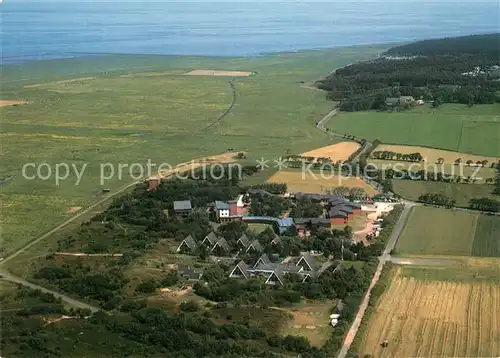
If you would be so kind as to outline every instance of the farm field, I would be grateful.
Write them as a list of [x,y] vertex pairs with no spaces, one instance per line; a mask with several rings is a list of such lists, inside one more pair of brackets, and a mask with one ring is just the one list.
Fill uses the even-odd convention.
[[465,153],[430,148],[417,146],[395,145],[390,145],[382,144],[377,146],[374,151],[390,151],[398,153],[407,154],[419,152],[423,156],[425,161],[430,164],[436,163],[440,157],[443,159],[445,164],[454,164],[456,159],[461,158],[464,165],[469,159],[475,163],[478,161],[487,160],[488,162],[485,168],[490,168],[491,163],[498,163],[500,157],[496,157],[476,155]]
[[477,223],[475,237],[472,249],[472,256],[493,257],[500,257],[500,217],[481,215]]
[[425,146],[464,153],[496,157],[500,157],[500,116],[500,104],[488,105],[479,105],[469,108],[465,105],[453,104],[446,104],[437,109],[432,108],[428,105],[420,106],[408,111],[395,113],[377,112],[362,112],[342,113],[328,122],[327,127],[332,130],[342,133],[346,133],[370,140],[378,139],[385,143],[405,145]]
[[324,157],[329,158],[333,162],[341,161],[345,161],[349,159],[349,156],[361,147],[359,143],[353,142],[341,142],[336,144],[316,149],[303,153],[302,152],[302,156],[307,157],[312,157],[319,158]]
[[409,254],[437,254],[462,256],[469,256],[471,253],[479,214],[460,211],[420,206],[412,209],[411,215],[397,243],[396,250],[400,255]]
[[428,193],[439,193],[455,200],[457,206],[464,207],[468,207],[470,199],[475,198],[491,197],[494,198],[492,193],[493,189],[492,185],[476,184],[454,183],[448,183],[424,181],[398,180],[392,180],[393,190],[395,193],[406,199],[417,201],[420,195]]
[[278,171],[267,179],[267,183],[286,183],[288,187],[288,191],[293,193],[297,192],[312,193],[324,193],[327,191],[340,187],[363,188],[368,195],[377,195],[376,191],[361,179],[356,177],[349,177],[334,175],[327,173],[322,174],[313,172],[313,173],[304,172],[297,170],[284,170],[282,171]]
[[[426,170],[429,178],[432,178],[439,173],[444,174],[449,174],[459,176],[463,178],[471,178],[469,183],[474,184],[488,184],[491,179],[496,177],[496,170],[488,167],[480,167],[458,166],[451,164],[446,164],[446,163],[438,165],[433,162],[423,162],[415,163],[403,161],[369,159],[368,163],[381,170],[385,170],[392,169],[398,172],[405,169],[416,173],[421,170]],[[475,182],[472,182],[472,178],[474,178]]]
[[[442,269],[398,267],[393,269],[390,286],[380,298],[372,315],[358,349],[359,356],[370,355],[374,357],[491,357],[500,355],[500,283],[497,271],[488,276],[479,276],[465,280],[460,279],[461,270],[455,268],[447,270]],[[386,339],[389,347],[382,348],[381,344]]]
[[[382,46],[313,51],[248,58],[216,58],[169,56],[108,56],[36,62],[2,66],[1,101],[29,102],[24,105],[1,107],[2,127],[0,157],[3,163],[0,180],[11,179],[0,187],[3,207],[2,214],[3,241],[0,256],[5,256],[67,218],[67,211],[74,206],[85,207],[101,198],[103,188],[114,190],[132,181],[130,173],[140,177],[140,171],[129,171],[130,166],[136,162],[146,168],[148,160],[157,166],[163,163],[175,164],[203,156],[229,151],[247,151],[251,161],[261,157],[276,158],[288,151],[297,154],[334,141],[314,127],[314,123],[332,108],[333,103],[325,100],[323,93],[299,87],[301,81],[307,81],[329,73],[334,68],[376,55]],[[80,182],[73,172],[56,186],[55,180],[24,179],[21,169],[25,163],[48,164],[52,170],[57,163],[75,164],[79,170],[86,165]],[[227,76],[184,76],[187,72],[201,68],[215,68],[230,71],[249,71],[259,73],[254,76],[237,78],[234,83],[236,91],[235,103],[232,108],[233,92]],[[116,171],[110,180],[101,183],[102,164],[117,168],[119,163],[129,165],[120,178]],[[228,114],[220,119],[229,108]]]
[[421,206],[414,208],[396,246],[396,252],[400,255],[440,255],[463,256],[494,257],[500,258],[500,217],[468,212]]

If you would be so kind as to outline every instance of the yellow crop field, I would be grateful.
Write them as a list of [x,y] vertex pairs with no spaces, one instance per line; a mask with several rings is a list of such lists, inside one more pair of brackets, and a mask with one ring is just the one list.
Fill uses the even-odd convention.
[[[373,357],[495,357],[500,355],[500,285],[484,280],[477,279],[466,282],[460,282],[451,280],[437,281],[422,280],[403,275],[401,268],[397,268],[387,291],[381,297],[369,322],[367,330],[360,347],[361,356],[369,354]],[[388,341],[388,346],[384,348],[380,345],[383,341]]]
[[297,171],[278,171],[266,181],[270,183],[286,183],[288,187],[288,192],[322,193],[326,191],[340,187],[361,188],[369,195],[376,195],[377,191],[372,188],[361,179],[356,177],[347,177],[338,175],[334,175],[325,172],[323,176],[321,173],[313,173]]

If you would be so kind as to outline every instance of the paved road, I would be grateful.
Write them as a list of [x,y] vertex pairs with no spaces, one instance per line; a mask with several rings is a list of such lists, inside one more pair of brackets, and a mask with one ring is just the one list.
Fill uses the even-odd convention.
[[3,280],[6,280],[14,283],[23,285],[36,290],[37,289],[47,293],[53,294],[55,297],[60,298],[65,302],[70,305],[77,308],[88,309],[94,313],[100,310],[98,307],[93,306],[81,301],[76,300],[68,296],[32,283],[21,278],[6,272],[0,272]]
[[373,278],[363,299],[358,312],[347,334],[343,345],[337,357],[338,358],[345,358],[346,355],[356,335],[368,306],[371,292],[373,288],[380,278],[383,268],[386,262],[391,260],[390,252],[393,250],[410,214],[413,205],[411,203],[406,205],[399,219],[394,228],[387,244],[383,252],[382,256],[379,257],[379,262]]

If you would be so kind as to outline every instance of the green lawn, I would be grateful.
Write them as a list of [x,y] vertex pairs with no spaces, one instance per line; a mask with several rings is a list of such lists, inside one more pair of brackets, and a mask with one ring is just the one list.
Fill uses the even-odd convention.
[[378,139],[387,144],[418,145],[488,156],[500,156],[500,104],[490,105],[477,105],[471,108],[458,104],[445,104],[436,110],[428,105],[420,106],[408,111],[395,113],[379,112],[364,112],[342,113],[329,121],[328,128],[338,132],[351,134],[371,140]]
[[476,229],[475,238],[473,243],[472,252],[472,256],[493,257],[500,257],[500,217],[496,216],[491,216],[481,215],[479,218]]
[[[74,206],[87,206],[100,198],[102,188],[116,189],[132,180],[126,167],[121,179],[117,177],[100,185],[101,164],[146,164],[149,158],[153,164],[169,163],[174,164],[195,158],[225,152],[231,149],[249,152],[249,162],[261,157],[276,158],[288,152],[298,153],[335,142],[313,125],[333,107],[333,103],[325,100],[325,93],[300,87],[301,82],[320,78],[334,69],[355,61],[371,58],[385,48],[373,46],[314,51],[249,58],[218,58],[167,56],[108,56],[34,62],[2,67],[2,84],[0,95],[1,99],[24,100],[30,104],[0,108],[2,126],[0,156],[2,163],[0,179],[12,177],[10,182],[0,186],[2,202],[2,238],[1,257],[18,248],[67,218],[66,211]],[[24,180],[21,169],[25,163],[47,163],[53,166],[62,162],[86,168],[78,186],[74,174],[57,185],[54,180]],[[256,76],[236,78],[236,102],[230,113],[221,121],[209,127],[230,106],[233,96],[228,77],[200,77],[182,75],[193,69],[208,69],[254,71]]]
[[470,199],[475,198],[492,197],[493,186],[481,184],[463,184],[422,181],[400,180],[392,180],[392,183],[394,192],[406,199],[411,200],[418,200],[419,196],[426,193],[438,193],[443,194],[455,200],[457,206],[468,207]]
[[475,213],[421,206],[413,208],[411,215],[398,241],[396,248],[397,253],[402,255],[407,254],[412,254],[419,255],[424,254],[445,255],[468,256],[472,253],[472,246],[476,231],[476,227],[479,215]]

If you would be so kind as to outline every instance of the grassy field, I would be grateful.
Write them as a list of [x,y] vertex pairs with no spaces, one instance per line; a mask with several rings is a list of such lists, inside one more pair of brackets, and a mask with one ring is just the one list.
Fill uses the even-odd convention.
[[392,180],[393,189],[395,193],[409,200],[418,200],[420,195],[428,193],[439,193],[455,200],[457,206],[468,207],[470,199],[488,197],[495,198],[492,193],[494,186],[481,184],[449,183],[422,181],[400,180]]
[[422,206],[414,208],[408,221],[397,243],[396,250],[399,254],[432,254],[461,255],[468,256],[471,252],[477,225],[479,215],[475,213],[462,212]]
[[463,256],[494,257],[500,257],[500,217],[460,211],[421,206],[414,208],[397,244],[396,253],[403,255],[440,255]]
[[[67,210],[74,206],[86,206],[100,198],[102,187],[114,190],[132,180],[127,167],[120,180],[117,170],[118,164],[140,163],[144,168],[148,160],[157,165],[164,163],[176,164],[194,158],[225,152],[230,148],[249,152],[249,160],[263,157],[276,158],[288,151],[298,153],[335,142],[313,126],[334,104],[326,101],[324,93],[300,87],[300,82],[318,78],[343,65],[375,56],[383,47],[359,47],[353,48],[315,51],[250,58],[214,58],[171,56],[105,56],[36,62],[2,67],[1,99],[27,101],[23,105],[0,108],[2,120],[1,151],[2,168],[0,179],[12,178],[0,187],[2,206],[2,256],[18,248],[67,218]],[[86,165],[80,182],[75,186],[77,178],[73,172],[57,185],[52,177],[48,180],[26,180],[21,170],[25,163],[49,164],[53,172],[57,163],[75,164],[79,170]],[[194,69],[240,70],[257,72],[256,76],[238,78],[233,82],[237,93],[235,103],[228,115],[217,123],[217,119],[232,105],[233,93],[227,77],[187,76],[183,74]],[[114,178],[101,185],[101,164],[109,163],[116,169]],[[31,167],[28,176],[37,172]]]
[[493,257],[500,257],[500,217],[481,215],[477,223],[475,237],[472,248],[472,256]]
[[458,104],[446,104],[437,109],[435,109],[427,105],[417,107],[411,110],[397,113],[373,112],[365,112],[343,113],[329,121],[327,126],[332,130],[343,133],[347,133],[371,140],[378,139],[385,143],[427,146],[454,151],[496,157],[500,157],[500,104],[490,105],[478,105],[471,108]]
[[[468,280],[457,279],[462,273],[461,269],[417,268],[400,267],[393,270],[390,286],[379,300],[360,345],[359,352],[360,356],[369,355],[373,357],[430,357],[497,356],[500,351],[500,284],[498,269],[486,277],[476,275]],[[388,347],[382,349],[381,344],[384,340],[388,340]]]

